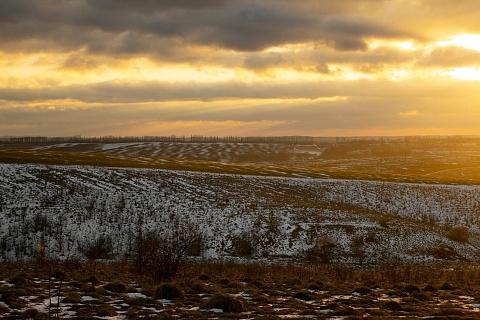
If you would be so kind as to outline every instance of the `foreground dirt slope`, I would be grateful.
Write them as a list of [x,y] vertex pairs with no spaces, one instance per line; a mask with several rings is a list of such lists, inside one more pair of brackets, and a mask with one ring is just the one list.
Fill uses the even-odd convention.
[[400,317],[410,319],[477,319],[480,311],[479,281],[480,273],[477,267],[462,265],[438,265],[422,266],[413,264],[398,264],[385,267],[361,268],[335,264],[326,266],[269,266],[251,263],[239,265],[223,261],[187,265],[183,275],[170,284],[155,284],[149,280],[129,272],[129,266],[122,264],[96,264],[94,275],[92,264],[72,262],[68,264],[51,262],[44,264],[0,264],[0,318],[5,319],[48,319],[48,314],[55,318],[57,311],[61,318],[80,319],[259,319],[330,319],[334,318],[353,319],[365,318],[374,319],[394,319]]

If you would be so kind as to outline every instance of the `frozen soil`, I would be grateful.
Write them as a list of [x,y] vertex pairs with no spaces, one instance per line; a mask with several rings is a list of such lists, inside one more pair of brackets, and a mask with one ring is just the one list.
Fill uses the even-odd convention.
[[[49,313],[53,319],[57,314],[64,319],[296,319],[310,318],[315,319],[391,319],[395,318],[420,319],[478,319],[480,304],[478,292],[480,269],[471,265],[416,265],[400,264],[387,267],[363,268],[341,265],[292,265],[284,266],[247,263],[237,264],[224,261],[189,264],[183,275],[171,283],[184,293],[181,297],[170,300],[158,299],[154,296],[156,286],[150,280],[129,272],[129,265],[116,263],[96,265],[95,281],[92,281],[92,265],[87,263],[71,262],[67,264],[59,262],[0,264],[0,318],[5,319],[48,319]],[[242,306],[241,310],[228,309],[227,305],[217,304],[215,308],[209,308],[214,297],[226,296],[231,298]]]

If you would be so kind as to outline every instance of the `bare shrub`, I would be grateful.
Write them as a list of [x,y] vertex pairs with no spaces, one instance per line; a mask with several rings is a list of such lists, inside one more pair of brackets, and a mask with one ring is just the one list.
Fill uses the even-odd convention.
[[98,280],[96,277],[97,264],[97,260],[102,259],[110,259],[112,258],[111,254],[113,247],[111,238],[106,236],[102,236],[89,243],[83,244],[79,246],[79,251],[83,253],[87,258],[90,265],[91,273],[90,279],[91,287],[92,291],[95,291],[95,285]]
[[100,237],[89,243],[84,244],[79,246],[79,251],[85,255],[89,260],[108,259],[112,259],[111,253],[113,248],[112,241],[109,237],[105,236],[100,236]]
[[175,277],[187,259],[189,252],[202,241],[202,235],[197,225],[185,219],[181,219],[172,215],[167,223],[161,230],[152,232],[145,233],[139,232],[133,250],[131,261],[134,271],[149,276],[156,282],[169,281]]
[[366,256],[365,251],[365,247],[364,249],[365,243],[363,237],[359,236],[356,237],[352,239],[351,249],[353,257],[357,260],[357,262],[361,265],[363,264]]
[[235,256],[244,257],[248,257],[253,255],[255,251],[255,247],[254,242],[251,236],[247,233],[243,233],[243,234],[237,236],[233,236],[231,239],[232,246],[231,249],[231,254]]
[[310,248],[305,251],[305,259],[310,262],[314,262],[319,261],[323,263],[329,263],[332,261],[337,245],[331,238],[326,236],[324,237],[318,237],[315,242],[314,246]]

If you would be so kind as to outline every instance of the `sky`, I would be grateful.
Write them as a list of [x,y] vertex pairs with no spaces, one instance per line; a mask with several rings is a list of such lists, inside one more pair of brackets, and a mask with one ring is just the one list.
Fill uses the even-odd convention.
[[188,135],[287,136],[293,135],[324,136],[480,135],[480,1],[472,0],[149,0],[0,0],[0,136],[139,136]]

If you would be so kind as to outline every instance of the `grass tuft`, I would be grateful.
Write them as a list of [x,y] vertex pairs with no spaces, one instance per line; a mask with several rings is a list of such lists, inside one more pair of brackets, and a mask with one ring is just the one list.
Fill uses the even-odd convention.
[[296,293],[295,293],[293,297],[297,299],[305,301],[309,301],[313,300],[313,298],[310,293],[309,293],[306,291],[301,291]]
[[124,293],[127,291],[128,287],[124,284],[120,282],[111,282],[113,283],[109,283],[103,286],[103,288],[109,291],[117,293]]
[[185,295],[183,291],[180,287],[180,286],[175,283],[164,283],[166,284],[162,284],[158,287],[157,288],[155,292],[155,298],[158,299],[174,300],[175,299],[185,299]]
[[77,293],[70,293],[64,298],[63,298],[61,302],[64,303],[81,303],[82,301],[81,296]]
[[247,311],[245,307],[241,301],[231,296],[224,294],[215,294],[202,308],[209,309],[221,309],[225,312],[230,313],[239,313]]
[[403,309],[399,303],[395,301],[392,300],[385,303],[381,308],[386,310],[397,311],[402,311]]

